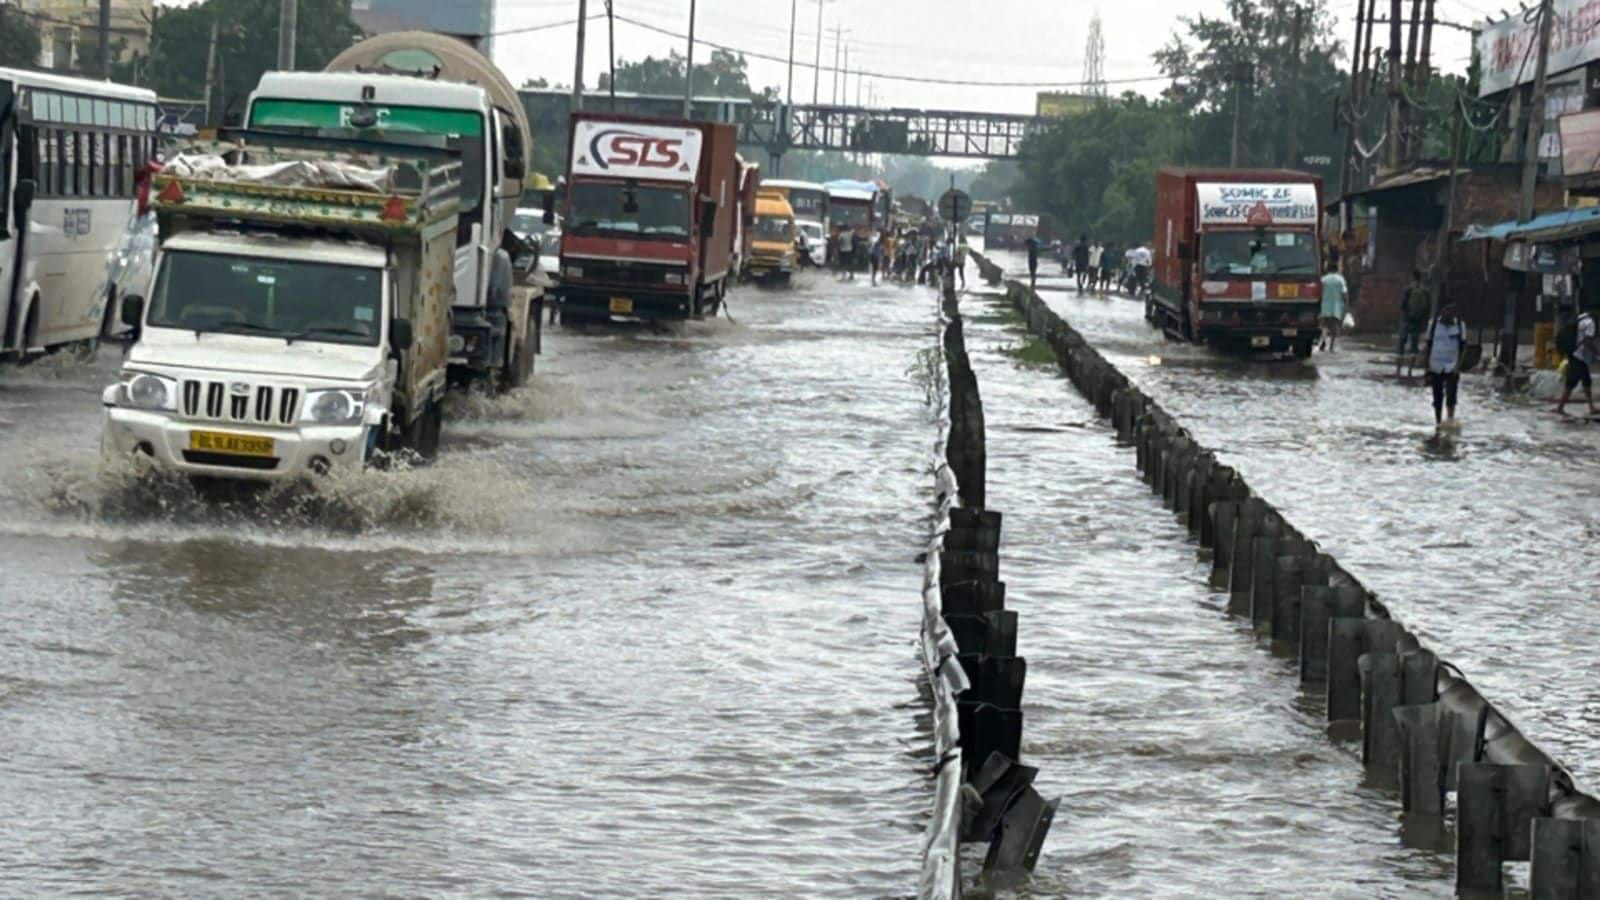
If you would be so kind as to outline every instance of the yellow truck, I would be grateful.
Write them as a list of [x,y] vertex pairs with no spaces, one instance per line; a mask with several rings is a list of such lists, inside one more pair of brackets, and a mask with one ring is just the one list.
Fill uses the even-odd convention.
[[755,223],[753,227],[751,252],[745,267],[745,277],[760,282],[775,282],[785,285],[789,282],[797,265],[796,228],[794,213],[787,199],[780,193],[764,191],[757,194]]

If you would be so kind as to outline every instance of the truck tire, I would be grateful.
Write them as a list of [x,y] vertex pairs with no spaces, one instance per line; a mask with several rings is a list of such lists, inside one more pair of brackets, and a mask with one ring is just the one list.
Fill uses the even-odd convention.
[[537,317],[530,303],[525,312],[521,338],[512,349],[511,356],[502,372],[500,383],[502,392],[512,390],[525,386],[533,372],[534,367]]
[[411,427],[407,442],[410,449],[423,459],[431,461],[437,457],[442,433],[442,406],[435,400],[429,402],[422,413]]

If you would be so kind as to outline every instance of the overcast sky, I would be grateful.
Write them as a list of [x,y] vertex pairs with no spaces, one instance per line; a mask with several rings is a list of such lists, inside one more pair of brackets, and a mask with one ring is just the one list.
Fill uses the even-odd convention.
[[[975,86],[973,82],[1078,82],[1082,77],[1089,22],[1097,5],[1079,0],[833,0],[825,5],[821,101],[828,102],[832,92],[833,27],[844,25],[851,70],[962,81],[952,86],[867,77],[859,83],[863,102],[875,91],[878,105],[1032,113],[1037,88]],[[1225,9],[1224,0],[1111,0],[1099,6],[1105,45],[1105,77],[1111,80],[1143,78],[1157,74],[1149,54],[1168,40],[1179,15],[1216,14]],[[789,0],[697,0],[697,38],[787,60],[791,6]],[[570,85],[574,67],[575,25],[497,37],[494,58],[516,84],[534,76]],[[578,0],[497,0],[497,32],[575,19]],[[817,0],[799,0],[794,84],[795,102],[811,102],[813,87],[812,63],[816,56]],[[690,0],[615,0],[616,13],[680,34],[687,31]],[[683,51],[685,42],[618,21],[615,47],[620,60]],[[1445,29],[1435,30],[1435,64],[1448,71],[1465,71],[1469,49],[1467,36]],[[606,65],[606,32],[604,19],[589,22],[585,82],[592,89]],[[1488,0],[1436,0],[1436,17],[1468,24],[1493,11]],[[749,57],[752,82],[758,86],[786,84],[786,63]],[[1162,86],[1155,80],[1111,86],[1114,93],[1129,88],[1152,94]],[[603,0],[588,0],[590,15],[604,12]],[[848,100],[856,101],[858,78],[850,76]],[[1347,44],[1352,27],[1341,22],[1338,34]],[[1333,6],[1354,16],[1355,0]],[[698,58],[710,52],[700,44]]]

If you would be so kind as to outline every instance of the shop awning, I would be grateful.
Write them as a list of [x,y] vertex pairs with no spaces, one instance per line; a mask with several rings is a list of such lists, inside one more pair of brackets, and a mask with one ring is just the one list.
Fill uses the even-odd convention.
[[1539,215],[1527,222],[1510,220],[1490,225],[1473,224],[1467,227],[1460,240],[1467,241],[1490,239],[1499,240],[1515,240],[1533,243],[1549,243],[1578,238],[1591,233],[1600,232],[1600,205],[1569,208]]

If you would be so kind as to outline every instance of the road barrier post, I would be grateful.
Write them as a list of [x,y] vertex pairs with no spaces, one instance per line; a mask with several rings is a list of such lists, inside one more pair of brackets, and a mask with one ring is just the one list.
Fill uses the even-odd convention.
[[1400,757],[1399,736],[1393,710],[1400,705],[1400,657],[1391,649],[1373,648],[1360,655],[1358,662],[1362,694],[1362,710],[1363,764],[1384,783],[1389,783],[1396,777]]
[[1534,819],[1549,816],[1550,767],[1545,765],[1498,765],[1487,763],[1462,763],[1457,770],[1457,891],[1464,896],[1491,895],[1499,897],[1503,890],[1503,862],[1530,860],[1532,823]]
[[1530,900],[1589,900],[1600,896],[1600,818],[1568,819],[1542,817],[1532,820],[1532,854],[1529,893]]
[[1435,702],[1398,706],[1393,711],[1399,738],[1400,749],[1398,773],[1403,809],[1410,814],[1438,817],[1443,816],[1445,795],[1445,776],[1443,720],[1446,714],[1442,706]]

